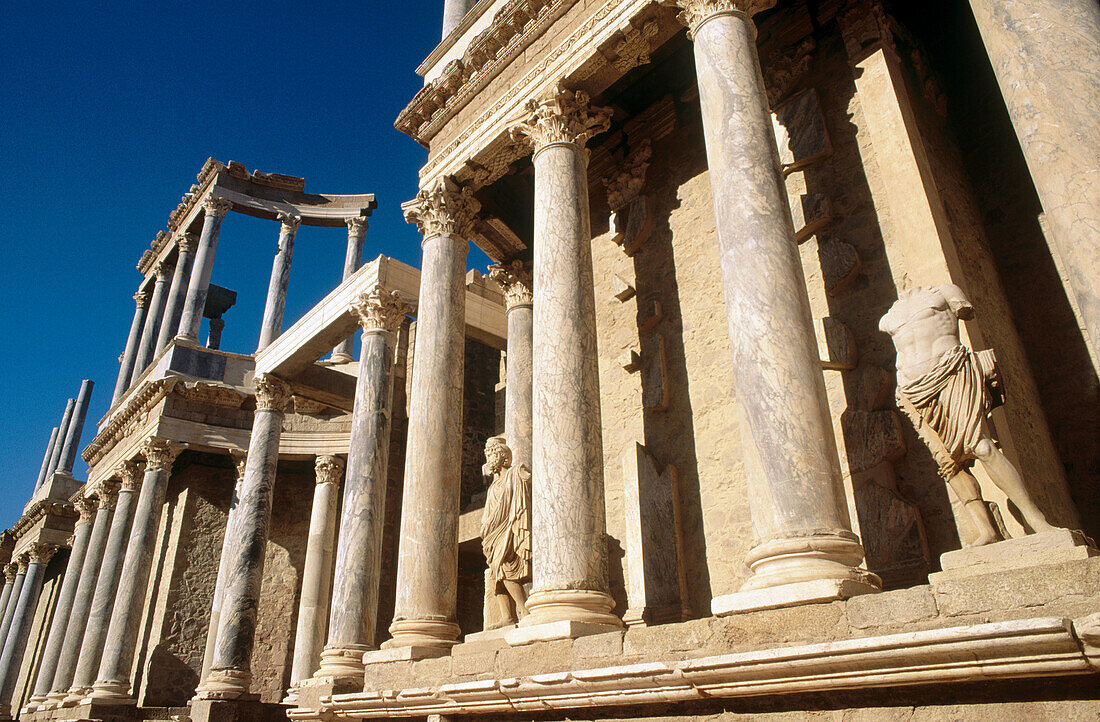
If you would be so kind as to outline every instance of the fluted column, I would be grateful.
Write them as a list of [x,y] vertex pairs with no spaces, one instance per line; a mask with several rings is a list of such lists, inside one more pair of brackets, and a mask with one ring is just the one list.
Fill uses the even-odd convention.
[[135,383],[155,357],[156,341],[162,323],[165,305],[167,301],[167,289],[173,268],[165,263],[158,263],[154,269],[156,278],[148,312],[146,318],[133,371],[130,381],[130,386]]
[[85,495],[75,502],[80,516],[75,524],[70,553],[39,667],[29,706],[36,709],[46,698],[50,691],[61,653],[68,623],[71,616],[82,569],[88,548],[96,512],[96,503]]
[[408,309],[397,293],[378,287],[360,296],[353,305],[362,329],[362,347],[354,405],[339,535],[328,637],[317,676],[363,677],[362,653],[373,646],[377,619],[387,483],[394,359],[397,332]]
[[[742,592],[782,586],[756,595],[733,595],[712,600],[714,613],[839,598],[877,590],[877,578],[857,568],[864,555],[857,536],[850,531],[830,415],[800,258],[798,253],[756,47],[756,30],[752,15],[775,4],[773,0],[680,0],[681,14],[693,38],[705,140],[713,200],[741,434],[755,544],[745,560],[753,573]],[[729,194],[717,189],[737,189]]]
[[5,568],[5,580],[10,576],[10,581],[6,581],[6,585],[11,587],[3,609],[3,616],[0,622],[0,653],[14,617],[15,609],[26,574],[28,561],[26,555],[21,555]]
[[411,501],[402,505],[395,613],[387,646],[450,647],[461,633],[457,623],[457,535],[460,500],[460,477],[462,434],[462,400],[464,376],[465,271],[469,229],[479,205],[469,192],[445,177],[433,188],[420,191],[415,199],[403,204],[406,220],[416,223],[424,237],[415,353],[413,365],[403,498]]
[[126,460],[120,467],[118,473],[121,479],[115,508],[97,577],[86,627],[80,642],[79,653],[71,685],[63,702],[64,706],[74,706],[91,691],[101,659],[115,602],[126,551],[126,545],[131,533],[137,497],[143,481],[142,467],[136,462]]
[[66,620],[59,658],[52,679],[47,682],[48,687],[46,700],[48,704],[57,704],[63,701],[71,684],[80,651],[81,643],[87,626],[95,588],[103,560],[118,494],[118,483],[104,480],[96,491],[98,508],[89,538],[88,545],[80,571],[71,611]]
[[182,340],[197,344],[206,302],[218,240],[219,231],[225,215],[232,207],[231,201],[209,197],[203,201],[204,221],[193,263],[177,336]]
[[[342,279],[344,282],[357,271],[361,264],[365,233],[368,226],[368,219],[360,216],[345,218],[348,229],[348,239]],[[353,360],[352,354],[354,341],[354,334],[339,344],[335,349],[331,357],[332,362],[345,363]]]
[[527,604],[530,614],[521,622],[525,628],[551,622],[567,622],[560,632],[568,636],[622,626],[611,612],[614,605],[610,595],[603,483],[602,441],[588,188],[586,140],[609,128],[610,110],[591,106],[587,94],[558,89],[548,100],[528,102],[528,115],[512,130],[513,136],[532,145],[535,172],[534,289],[538,295],[533,311],[532,390],[532,591]]
[[263,350],[282,333],[285,307],[295,236],[301,221],[300,216],[289,213],[279,213],[280,229],[277,252],[274,259],[266,299],[257,352]]
[[178,252],[175,268],[167,298],[164,314],[155,345],[154,357],[162,351],[178,331],[193,265],[196,242],[192,234],[182,233],[176,239]]
[[301,589],[290,682],[290,692],[284,703],[295,703],[296,689],[299,682],[311,676],[318,667],[328,611],[339,482],[346,464],[340,457],[324,455],[315,458],[315,487],[306,553],[302,574]]
[[521,261],[516,260],[506,265],[491,265],[489,276],[501,286],[505,298],[508,325],[506,369],[505,424],[505,437],[513,455],[513,466],[522,464],[531,469],[532,403],[533,295],[531,274]]
[[10,713],[10,704],[16,685],[19,671],[29,636],[31,624],[38,602],[43,582],[45,567],[57,549],[55,545],[38,543],[31,546],[27,552],[28,560],[25,578],[16,602],[13,616],[0,657],[0,717]]
[[445,39],[460,23],[464,17],[478,0],[444,0],[444,12],[442,32],[442,38]]
[[149,296],[146,291],[138,291],[133,297],[136,305],[132,323],[120,364],[120,368],[112,398],[112,406],[119,400],[129,387],[129,383],[132,376],[145,319]]
[[136,704],[130,693],[130,674],[134,656],[144,596],[152,564],[152,554],[173,463],[183,447],[178,443],[151,436],[142,446],[146,464],[144,477],[136,505],[134,516],[99,669],[90,697],[96,702],[108,704]]
[[84,379],[81,385],[64,439],[64,443],[58,463],[57,470],[70,475],[77,455],[92,391],[95,383],[89,379]]
[[230,530],[236,517],[236,511],[246,468],[247,453],[239,451],[231,451],[230,454],[234,461],[236,469],[236,478],[226,518],[226,523],[212,603],[206,643],[200,679],[204,679],[211,668],[220,620],[224,589],[231,547],[227,542],[235,536]]
[[286,407],[290,401],[291,389],[285,382],[271,375],[261,375],[255,379],[256,409],[250,438],[248,456],[235,519],[224,544],[230,545],[229,556],[223,561],[226,567],[224,596],[211,668],[197,690],[197,699],[238,699],[249,696],[252,675],[250,667],[264,563],[282,424]]
[[[53,427],[50,437],[35,485],[34,490],[37,491],[43,484],[47,476],[55,447],[59,433],[59,427]],[[4,606],[0,604],[0,610]]]

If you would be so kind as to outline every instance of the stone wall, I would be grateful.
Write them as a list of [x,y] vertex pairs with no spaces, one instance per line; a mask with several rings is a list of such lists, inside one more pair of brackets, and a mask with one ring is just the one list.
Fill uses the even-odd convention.
[[497,429],[496,386],[499,378],[501,351],[474,340],[468,338],[465,343],[465,374],[463,390],[463,428],[461,494],[460,508],[464,510],[472,504],[480,505],[484,498],[485,482],[480,469],[484,463],[484,449],[486,440],[504,429]]

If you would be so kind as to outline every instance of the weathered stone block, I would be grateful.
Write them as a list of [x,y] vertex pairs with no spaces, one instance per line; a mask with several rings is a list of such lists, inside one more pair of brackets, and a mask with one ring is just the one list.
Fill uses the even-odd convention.
[[581,637],[574,641],[573,648],[574,657],[579,658],[606,657],[616,656],[623,653],[623,641],[624,633],[620,631],[596,635]]
[[933,618],[938,613],[931,589],[926,585],[873,595],[865,595],[854,597],[845,604],[844,610],[848,622],[854,629],[871,629],[879,627],[891,627]]

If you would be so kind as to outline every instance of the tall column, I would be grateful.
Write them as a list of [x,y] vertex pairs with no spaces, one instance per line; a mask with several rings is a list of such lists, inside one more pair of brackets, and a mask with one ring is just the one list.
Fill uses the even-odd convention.
[[521,260],[517,260],[505,265],[490,266],[489,277],[500,285],[504,293],[508,321],[505,414],[505,437],[513,455],[513,466],[521,464],[531,468],[532,409],[532,392],[533,295],[531,275]]
[[403,498],[411,501],[402,506],[395,614],[386,646],[449,648],[461,634],[457,620],[457,577],[462,429],[462,400],[464,377],[465,272],[469,230],[479,206],[469,189],[460,188],[452,179],[444,178],[433,188],[420,191],[415,199],[403,204],[406,220],[417,224],[424,237],[416,341],[411,392]]
[[39,664],[37,676],[29,705],[36,709],[50,691],[61,653],[68,623],[70,619],[83,565],[85,560],[96,512],[96,505],[91,498],[84,496],[76,501],[79,517],[75,525],[70,554],[52,619],[43,654]]
[[[59,427],[53,427],[50,437],[35,485],[34,490],[37,491],[43,484],[47,476],[55,447],[59,433]],[[0,609],[2,609],[3,604],[0,604]]]
[[605,530],[602,442],[589,203],[585,141],[610,127],[610,110],[591,106],[586,93],[558,89],[549,100],[528,102],[529,115],[512,130],[513,137],[526,140],[532,146],[535,172],[534,287],[540,295],[533,311],[532,390],[532,590],[522,627],[561,621],[560,634],[569,636],[621,627],[621,621],[612,614]]
[[70,423],[66,431],[65,440],[61,455],[58,462],[58,470],[68,474],[72,473],[73,466],[79,449],[79,445],[94,383],[91,379],[84,379],[82,383],[73,410]]
[[339,482],[345,467],[344,461],[337,456],[326,455],[315,457],[316,481],[302,581],[289,691],[286,703],[293,703],[296,699],[296,687],[300,681],[309,677],[317,670],[324,638],[326,618],[328,611]]
[[226,524],[213,597],[203,662],[200,678],[204,680],[211,667],[220,621],[229,556],[232,548],[228,541],[235,537],[231,531],[236,515],[236,511],[246,468],[247,453],[239,451],[231,451],[230,454],[236,464],[236,479],[226,518]]
[[442,38],[446,39],[449,34],[459,25],[463,18],[478,0],[444,0],[444,14],[442,32]]
[[139,290],[133,297],[136,305],[131,327],[120,364],[120,368],[112,398],[112,407],[118,401],[129,387],[129,382],[132,376],[145,319],[149,296],[148,292]]
[[0,652],[2,652],[3,643],[6,638],[11,621],[26,571],[26,557],[20,557],[7,565],[4,570],[5,574],[5,585],[2,600],[0,600]]
[[714,613],[841,598],[878,590],[877,578],[858,568],[864,554],[858,538],[850,529],[830,416],[801,263],[797,249],[756,48],[756,30],[752,15],[775,4],[773,0],[678,0],[693,38],[705,141],[712,189],[737,189],[735,193],[715,193],[713,200],[741,433],[755,543],[745,562],[754,573],[741,592],[777,587],[766,592],[718,597],[711,603]]
[[173,463],[182,449],[181,444],[151,436],[143,445],[146,467],[137,503],[97,677],[90,696],[95,702],[107,704],[135,704],[130,692],[130,677],[144,597],[152,563],[152,554]]
[[202,321],[216,250],[220,228],[225,215],[233,207],[230,201],[209,197],[203,201],[204,221],[195,256],[185,299],[177,336],[183,340],[197,343]]
[[251,677],[250,664],[255,638],[256,618],[260,594],[282,424],[286,407],[291,397],[290,387],[283,381],[271,375],[262,375],[255,378],[256,406],[244,476],[234,522],[226,531],[231,534],[224,543],[230,545],[229,557],[223,561],[226,567],[224,596],[211,669],[197,690],[197,699],[237,699],[249,697]]
[[63,701],[72,682],[93,599],[93,595],[103,560],[118,494],[118,483],[104,480],[96,491],[98,508],[79,576],[73,603],[66,623],[58,661],[52,679],[48,681],[47,702],[58,703]]
[[1100,358],[1100,266],[1100,51],[1100,4],[1094,0],[970,0],[973,12],[1053,236],[1052,241],[1068,276],[1069,290],[1076,298],[1095,358]]
[[25,578],[16,602],[12,619],[0,657],[0,717],[10,713],[10,704],[16,685],[19,671],[29,636],[32,619],[38,603],[44,577],[45,567],[57,549],[55,545],[38,543],[31,546],[27,553],[28,560]]
[[156,341],[154,357],[162,351],[176,334],[179,327],[194,260],[195,240],[191,234],[183,233],[178,236],[176,241],[178,254],[162,321]]
[[156,278],[148,312],[146,318],[133,371],[130,381],[130,385],[134,384],[155,357],[156,347],[156,340],[161,328],[165,306],[167,299],[167,289],[172,268],[165,263],[158,263],[154,269]]
[[87,624],[80,641],[79,653],[71,685],[63,702],[64,706],[74,706],[91,691],[101,659],[115,602],[120,577],[126,552],[126,545],[131,533],[137,496],[142,484],[143,476],[141,466],[132,460],[122,464],[118,472],[121,480],[115,508],[102,558],[88,615]]
[[257,352],[263,350],[282,333],[284,314],[295,236],[301,221],[300,216],[289,213],[279,213],[278,217],[281,224],[277,252],[274,259],[266,299]]
[[354,402],[347,471],[345,480],[327,644],[321,655],[320,676],[361,678],[363,673],[362,653],[373,646],[377,618],[388,469],[394,357],[397,333],[408,308],[397,293],[377,287],[360,296],[353,305],[362,329],[362,349]]
[[75,403],[75,399],[68,399],[55,443],[53,449],[49,466],[47,470],[46,479],[50,479],[54,473],[60,468],[59,464],[64,448],[64,439],[66,438],[69,426],[71,422]]
[[[360,216],[345,218],[348,229],[348,239],[342,279],[344,282],[357,271],[361,264],[365,233],[368,226],[368,219]],[[335,349],[331,357],[332,362],[345,363],[353,360],[352,354],[354,334],[340,343]]]

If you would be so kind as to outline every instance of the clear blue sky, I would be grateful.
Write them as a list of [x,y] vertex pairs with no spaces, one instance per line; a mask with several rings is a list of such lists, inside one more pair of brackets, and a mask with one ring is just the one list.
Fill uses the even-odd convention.
[[[9,3],[4,11],[0,66],[0,172],[6,181],[0,213],[0,371],[0,397],[5,401],[0,436],[0,529],[14,524],[31,492],[50,432],[84,377],[97,383],[80,449],[94,437],[96,422],[107,411],[134,305],[131,297],[141,280],[134,266],[209,156],[262,170],[306,177],[307,192],[376,193],[379,204],[368,230],[365,259],[382,253],[419,265],[419,234],[402,220],[399,203],[414,196],[425,150],[392,127],[394,119],[422,84],[413,71],[439,40],[443,0],[335,2],[216,2],[194,0],[184,3]],[[278,230],[276,224],[230,213],[222,228],[212,282],[238,290],[238,303],[226,315],[223,349],[251,353],[255,346]],[[295,247],[286,318],[288,326],[340,281],[346,230],[302,227]],[[472,268],[487,262],[477,251],[471,253]],[[74,473],[86,479],[86,466],[80,459]]]

